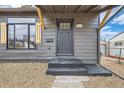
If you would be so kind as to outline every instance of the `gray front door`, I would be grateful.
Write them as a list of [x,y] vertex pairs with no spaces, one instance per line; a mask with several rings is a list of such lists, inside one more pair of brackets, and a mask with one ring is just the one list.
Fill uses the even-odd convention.
[[73,20],[71,19],[57,19],[57,55],[71,55],[69,56],[73,55],[73,28],[72,30],[73,26]]

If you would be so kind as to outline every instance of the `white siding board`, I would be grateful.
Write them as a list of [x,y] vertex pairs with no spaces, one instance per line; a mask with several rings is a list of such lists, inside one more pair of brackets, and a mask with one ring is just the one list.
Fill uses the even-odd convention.
[[114,38],[110,40],[110,42],[119,41],[123,41],[124,39],[124,32]]

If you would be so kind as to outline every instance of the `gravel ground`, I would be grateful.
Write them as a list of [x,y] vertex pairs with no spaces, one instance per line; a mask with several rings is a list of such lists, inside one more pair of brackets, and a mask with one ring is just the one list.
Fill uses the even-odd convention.
[[[45,88],[52,87],[54,80],[54,76],[49,75],[45,75],[45,72],[47,68],[48,64],[46,63],[42,63],[38,62],[34,63],[29,62],[25,63],[23,62],[15,63],[11,62],[9,63],[2,61],[2,63],[0,63],[0,87],[9,88],[28,88],[32,87],[33,88],[40,88],[38,87]],[[84,87],[89,88],[124,88],[124,80],[121,79],[117,76],[113,75],[111,76],[106,76],[108,77],[100,76],[92,76],[88,77],[91,79],[88,81],[83,81],[82,84],[83,82]],[[104,57],[102,57],[102,59],[101,64],[106,67],[112,70],[117,72],[117,73],[122,75],[123,77],[124,75],[124,64],[117,64],[117,60],[115,59]]]
[[[109,57],[102,57],[101,64],[102,65],[107,68],[121,76],[124,77],[124,64],[119,64],[118,63],[118,59],[114,59]],[[122,63],[124,62],[122,59]]]
[[[113,76],[106,76],[108,77],[100,76],[91,76],[89,81],[87,82],[83,82],[84,86],[87,88],[124,88],[124,80],[123,80],[117,76],[115,75],[111,75]],[[101,65],[102,65],[107,68],[117,73],[122,76],[124,76],[124,64],[118,64],[118,59],[115,59],[107,57],[102,57],[101,61]]]
[[29,87],[35,88],[39,88],[39,87],[43,88],[47,88],[52,86],[54,79],[54,77],[49,75],[45,75],[45,72],[47,68],[48,64],[46,63],[23,63],[25,62],[21,63],[22,62],[18,63],[6,63],[2,62],[4,63],[0,63],[0,87],[9,88],[16,88],[14,87],[19,88],[17,87],[22,88],[31,88]]
[[118,76],[113,75],[111,76],[103,77],[105,76],[100,76],[92,77],[94,76],[90,77],[90,80],[87,82],[83,82],[84,86],[87,88],[124,88],[124,80],[120,79]]

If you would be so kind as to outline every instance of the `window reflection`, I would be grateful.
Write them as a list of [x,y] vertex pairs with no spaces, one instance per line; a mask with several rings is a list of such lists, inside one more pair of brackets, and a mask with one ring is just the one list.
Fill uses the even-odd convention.
[[71,29],[71,27],[70,23],[60,23],[60,29],[65,29],[66,30]]
[[14,48],[14,25],[9,25],[8,28],[9,32],[8,33],[8,48]]
[[35,40],[35,25],[30,25],[30,39],[29,44],[30,48],[35,48],[36,47]]
[[28,25],[15,25],[15,47],[18,48],[28,48]]
[[14,48],[18,49],[31,48],[31,49],[36,47],[35,38],[35,25],[27,24],[15,24],[13,25],[8,25],[8,48]]

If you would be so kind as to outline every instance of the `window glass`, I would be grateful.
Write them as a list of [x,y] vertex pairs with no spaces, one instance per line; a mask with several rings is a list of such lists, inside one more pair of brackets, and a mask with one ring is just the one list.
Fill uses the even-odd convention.
[[67,23],[66,25],[67,29],[71,29],[70,26],[71,28],[70,23]]
[[60,29],[63,29],[63,25],[64,27],[63,23],[60,23]]
[[35,40],[35,25],[30,25],[30,39],[29,44],[30,48],[35,48],[36,47]]
[[63,29],[66,29],[66,23],[62,23],[65,25],[63,25]]
[[115,41],[114,46],[118,46],[118,42],[116,42]]
[[14,25],[9,25],[8,28],[8,48],[14,48]]
[[28,25],[15,25],[15,48],[28,48]]
[[64,30],[68,29],[71,29],[71,27],[70,23],[60,23],[60,29],[66,29]]
[[124,44],[121,42],[119,42],[119,45],[122,46]]
[[123,44],[123,42],[116,42],[115,41],[114,46],[122,46]]

